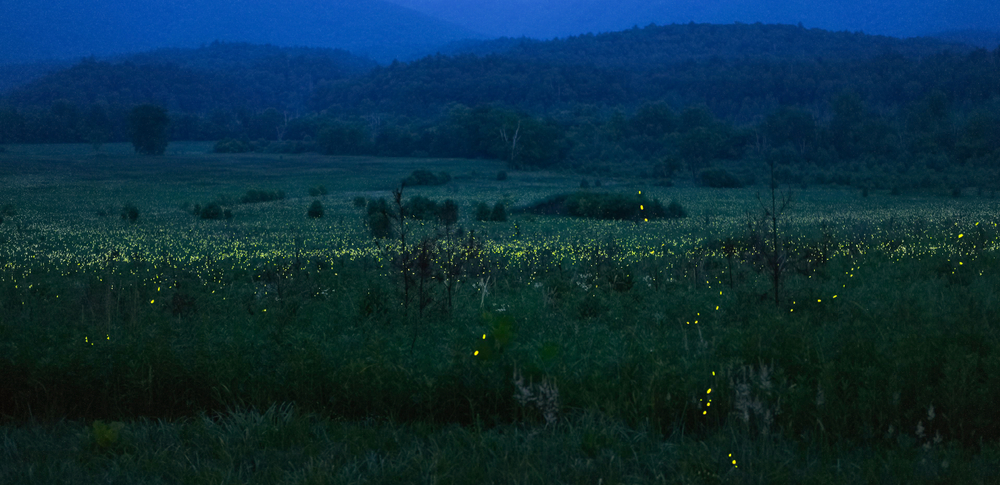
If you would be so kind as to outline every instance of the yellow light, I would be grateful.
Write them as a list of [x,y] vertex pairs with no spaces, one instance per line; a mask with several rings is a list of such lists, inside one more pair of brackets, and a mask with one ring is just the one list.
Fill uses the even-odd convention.
[[479,351],[478,350],[474,352],[474,356],[478,356]]
[[959,234],[958,238],[959,237],[960,238],[964,237],[964,234]]
[[152,300],[151,299],[150,304],[153,304],[155,302],[155,298],[154,300]]
[[703,411],[703,415],[706,415],[707,414],[707,410],[705,411]]
[[640,208],[640,210],[644,210],[644,207],[641,203]]
[[707,394],[709,394],[713,391],[712,390],[710,387],[707,391]]
[[486,334],[483,334],[482,339],[486,339]]

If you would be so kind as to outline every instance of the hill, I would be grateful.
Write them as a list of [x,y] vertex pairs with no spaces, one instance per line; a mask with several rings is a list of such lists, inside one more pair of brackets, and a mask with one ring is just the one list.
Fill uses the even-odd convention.
[[412,58],[430,52],[439,45],[462,38],[479,37],[476,33],[397,5],[377,0],[259,0],[252,2],[236,0],[147,0],[140,2],[127,2],[123,0],[51,0],[42,8],[31,2],[0,0],[0,63],[22,62],[46,59],[74,59],[94,55],[101,57],[167,47],[195,47],[215,41],[340,48],[383,62]]
[[[991,51],[925,38],[899,39],[781,25],[684,25],[649,27],[549,41],[505,39],[470,47],[495,53],[428,56],[414,62],[378,66],[337,51],[317,51],[220,44],[193,51],[160,51],[116,62],[90,60],[22,87],[0,102],[0,142],[88,141],[106,125],[111,140],[128,140],[124,116],[135,103],[154,102],[168,108],[172,122],[169,135],[173,140],[226,140],[216,146],[217,151],[324,152],[329,154],[504,159],[513,168],[567,166],[579,171],[636,171],[646,176],[668,178],[682,172],[706,185],[732,179],[736,185],[753,181],[750,171],[766,159],[797,167],[781,173],[786,180],[871,186],[940,187],[947,171],[950,185],[991,183],[1000,164],[1000,51]],[[713,168],[718,163],[745,163],[741,173],[727,174]]]
[[124,57],[114,61],[101,61],[91,58],[70,67],[52,72],[11,91],[0,103],[8,105],[7,117],[20,121],[19,134],[7,134],[7,138],[19,137],[27,141],[82,141],[84,136],[80,127],[90,117],[105,120],[114,140],[125,139],[124,117],[128,109],[137,104],[154,103],[165,107],[175,115],[175,129],[182,129],[182,120],[197,124],[174,134],[183,138],[200,139],[224,136],[232,126],[249,126],[248,118],[269,108],[294,116],[305,112],[314,87],[319,84],[361,74],[377,66],[373,61],[354,56],[343,50],[308,48],[290,48],[231,43],[214,43],[197,49],[165,49]]

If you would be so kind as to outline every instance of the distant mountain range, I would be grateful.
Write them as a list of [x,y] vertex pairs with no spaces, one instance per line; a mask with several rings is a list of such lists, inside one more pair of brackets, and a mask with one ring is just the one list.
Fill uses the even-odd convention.
[[49,0],[42,4],[17,0],[0,0],[0,64],[44,60],[76,59],[93,55],[101,57],[168,47],[195,47],[217,41],[296,46],[338,48],[382,62],[419,57],[450,41],[484,37],[472,31],[383,0],[59,0]]
[[935,32],[963,29],[995,30],[1000,23],[1000,4],[995,0],[834,0],[518,0],[492,1],[445,0],[386,0],[491,36],[528,37],[543,39],[622,30],[635,26],[642,27],[649,24],[696,23],[728,24],[733,22],[803,24],[807,27],[902,37],[920,36]]

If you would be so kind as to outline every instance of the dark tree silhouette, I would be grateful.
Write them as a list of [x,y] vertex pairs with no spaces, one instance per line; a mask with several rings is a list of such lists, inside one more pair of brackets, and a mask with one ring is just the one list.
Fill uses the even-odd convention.
[[165,152],[168,142],[166,130],[169,123],[169,118],[164,108],[150,104],[143,104],[133,108],[129,115],[129,123],[132,142],[136,152],[145,155],[161,155]]

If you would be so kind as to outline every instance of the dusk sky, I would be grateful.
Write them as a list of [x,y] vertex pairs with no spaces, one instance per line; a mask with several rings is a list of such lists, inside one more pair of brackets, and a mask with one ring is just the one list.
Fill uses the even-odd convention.
[[868,33],[896,36],[912,36],[932,34],[949,30],[972,29],[993,31],[1000,30],[1000,2],[993,0],[673,0],[389,0],[490,35],[542,37],[563,36],[595,31],[620,30],[635,25],[681,23],[689,22],[708,23],[758,22],[795,24],[801,22],[806,26],[835,30],[864,31]]
[[0,0],[0,62],[77,58],[89,55],[103,56],[166,47],[193,47],[216,40],[318,47],[339,47],[383,62],[425,55],[452,40],[501,36],[547,38],[618,30],[651,24],[757,22],[795,24],[832,30],[844,30],[904,37],[962,30],[1000,31],[1000,3],[995,0],[818,0],[393,0],[146,0],[139,2],[120,0],[51,0],[40,5],[22,0]]

